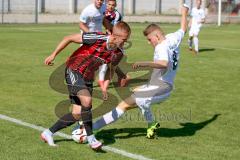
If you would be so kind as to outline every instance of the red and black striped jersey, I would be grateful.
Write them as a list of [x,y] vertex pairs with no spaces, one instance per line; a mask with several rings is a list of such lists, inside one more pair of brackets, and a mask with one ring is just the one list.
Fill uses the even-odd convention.
[[123,56],[123,50],[118,48],[114,49],[115,50],[110,50],[107,45],[108,41],[108,36],[102,33],[98,32],[91,32],[87,33],[83,33],[82,39],[83,41],[83,45],[74,52],[67,60],[66,65],[73,70],[80,72],[85,80],[88,81],[93,81],[94,79],[94,74],[97,69],[103,64],[107,64],[110,63],[115,66],[119,63]]
[[117,10],[111,11],[106,10],[104,13],[105,18],[108,20],[109,20],[109,21],[112,25],[116,25],[118,22],[122,20],[122,16],[121,15]]

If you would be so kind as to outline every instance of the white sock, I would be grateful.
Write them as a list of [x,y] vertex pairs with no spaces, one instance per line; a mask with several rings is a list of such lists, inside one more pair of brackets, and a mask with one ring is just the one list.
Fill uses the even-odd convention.
[[103,127],[108,124],[112,123],[119,119],[124,113],[124,111],[118,108],[114,108],[113,110],[105,114],[98,120],[93,124],[93,130],[97,130]]
[[198,41],[199,43],[198,37],[194,37],[193,39],[195,50],[196,51],[198,52],[199,51],[198,46]]
[[93,134],[89,136],[87,136],[88,143],[94,142],[92,141],[95,140],[95,136]]
[[99,69],[99,79],[100,81],[104,81],[106,72],[107,70],[107,64],[104,64],[100,66]]
[[154,117],[150,109],[149,110],[145,110],[142,112],[145,118],[145,119],[148,123],[152,123],[154,121]]
[[44,131],[45,133],[51,135],[49,136],[53,136],[53,133],[48,129]]

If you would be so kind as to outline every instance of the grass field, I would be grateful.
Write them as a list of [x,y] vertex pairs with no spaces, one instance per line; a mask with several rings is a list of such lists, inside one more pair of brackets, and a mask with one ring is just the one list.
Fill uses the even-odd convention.
[[[97,133],[98,138],[107,146],[116,148],[152,159],[207,159],[225,160],[230,159],[240,160],[240,142],[239,138],[240,128],[239,122],[240,112],[239,106],[240,102],[240,45],[240,25],[224,25],[223,27],[205,26],[200,35],[200,54],[196,57],[188,51],[185,37],[181,49],[181,58],[178,72],[175,82],[175,88],[170,98],[163,103],[154,105],[153,110],[162,127],[157,132],[158,138],[151,140],[145,138],[145,131],[146,123],[142,120],[137,109],[130,112],[120,120]],[[0,114],[15,118],[39,126],[48,127],[58,119],[55,113],[55,107],[58,102],[67,99],[67,94],[58,93],[50,88],[48,83],[49,77],[54,70],[63,63],[68,55],[79,46],[71,45],[56,58],[55,65],[49,68],[43,65],[44,58],[48,56],[64,35],[78,32],[78,24],[56,24],[48,25],[42,24],[40,25],[0,25],[0,58]],[[78,144],[60,137],[56,137],[59,147],[51,148],[40,141],[39,136],[40,132],[35,130],[12,123],[4,120],[0,120],[0,131],[1,135],[0,146],[0,160],[57,160],[64,159],[68,160],[89,159],[112,159],[121,160],[130,158],[108,151],[104,153],[96,153],[87,146]],[[131,24],[133,32],[131,37],[132,47],[126,51],[128,56],[127,63],[143,60],[152,60],[153,50],[147,43],[141,32],[147,24]],[[171,33],[177,29],[178,25],[162,24],[163,29]],[[109,91],[117,97],[123,93],[112,86]],[[95,98],[93,103],[95,107],[102,103],[101,99]],[[108,106],[114,107],[116,102],[109,100]],[[70,135],[71,127],[62,131]],[[141,73],[131,73],[132,77]],[[135,81],[132,86],[139,83]]]

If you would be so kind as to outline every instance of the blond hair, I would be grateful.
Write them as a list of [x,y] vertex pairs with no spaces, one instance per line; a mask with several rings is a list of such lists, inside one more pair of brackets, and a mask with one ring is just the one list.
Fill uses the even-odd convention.
[[143,32],[144,36],[147,36],[151,33],[155,31],[157,31],[161,34],[164,34],[163,30],[156,24],[151,24],[147,26]]
[[115,31],[116,32],[118,30],[122,32],[124,32],[128,34],[131,34],[131,29],[129,25],[125,22],[123,21],[118,22],[115,26],[114,24],[113,31],[113,35]]

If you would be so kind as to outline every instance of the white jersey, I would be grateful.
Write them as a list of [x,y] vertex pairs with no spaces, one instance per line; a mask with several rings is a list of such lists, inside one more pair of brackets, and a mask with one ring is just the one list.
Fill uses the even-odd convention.
[[87,24],[88,27],[90,32],[102,32],[102,23],[104,14],[103,14],[105,10],[106,6],[105,7],[104,3],[100,9],[97,9],[95,6],[95,4],[91,4],[87,6],[82,12],[80,16],[80,21]]
[[203,9],[199,8],[201,9],[197,9],[196,7],[194,8],[193,8],[191,12],[192,22],[192,27],[199,27],[199,29],[202,25],[203,24],[199,22],[203,21],[201,20],[205,18],[205,14]]
[[173,33],[166,35],[166,39],[159,44],[155,47],[154,56],[154,61],[163,60],[168,61],[168,65],[166,69],[153,69],[153,70],[150,81],[150,85],[157,85],[159,82],[159,80],[167,83],[173,85],[174,81],[174,80],[178,66],[179,54],[180,50],[179,48],[182,38],[183,40],[184,35],[184,31],[181,29]]

